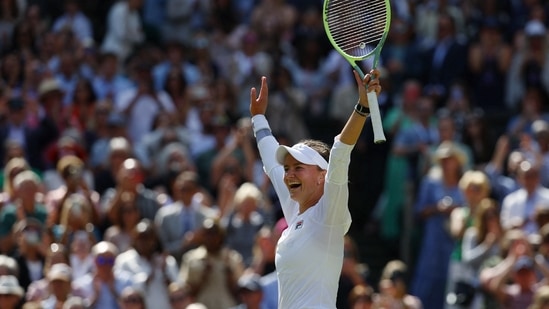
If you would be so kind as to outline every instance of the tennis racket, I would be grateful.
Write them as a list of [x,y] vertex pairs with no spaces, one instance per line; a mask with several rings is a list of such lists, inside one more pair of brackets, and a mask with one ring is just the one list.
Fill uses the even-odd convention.
[[[323,11],[323,19],[325,32],[336,51],[340,53],[363,78],[364,74],[356,62],[361,61],[373,56],[373,69],[377,66],[382,48],[390,28],[391,15],[390,0],[324,0]],[[375,143],[382,143],[386,141],[383,129],[376,92],[368,92],[368,99]]]

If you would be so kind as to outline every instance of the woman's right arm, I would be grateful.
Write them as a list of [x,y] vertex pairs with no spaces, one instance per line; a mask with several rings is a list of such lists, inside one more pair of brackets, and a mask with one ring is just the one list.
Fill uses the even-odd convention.
[[283,208],[284,215],[288,218],[290,211],[284,207],[289,199],[289,193],[283,180],[284,172],[283,168],[276,160],[275,154],[279,144],[273,135],[265,115],[266,110],[268,103],[268,91],[267,78],[262,76],[261,83],[261,87],[258,95],[256,88],[251,88],[250,95],[250,111],[252,118],[252,125],[254,136],[256,137],[257,145],[262,162],[264,170],[270,179],[273,186],[277,194]]

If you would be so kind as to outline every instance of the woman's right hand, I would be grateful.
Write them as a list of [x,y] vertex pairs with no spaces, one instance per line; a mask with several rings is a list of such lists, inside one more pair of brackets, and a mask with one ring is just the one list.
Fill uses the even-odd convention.
[[256,115],[264,115],[266,111],[268,103],[268,90],[267,79],[264,75],[261,79],[261,87],[258,96],[257,91],[255,87],[252,87],[250,91],[250,112],[252,117]]

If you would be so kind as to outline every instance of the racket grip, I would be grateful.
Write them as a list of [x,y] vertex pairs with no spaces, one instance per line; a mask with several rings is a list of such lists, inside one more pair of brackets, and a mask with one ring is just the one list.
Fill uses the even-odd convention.
[[370,112],[371,121],[373,129],[374,137],[374,142],[377,144],[386,142],[386,140],[383,129],[381,117],[377,97],[375,91],[367,92],[368,101]]

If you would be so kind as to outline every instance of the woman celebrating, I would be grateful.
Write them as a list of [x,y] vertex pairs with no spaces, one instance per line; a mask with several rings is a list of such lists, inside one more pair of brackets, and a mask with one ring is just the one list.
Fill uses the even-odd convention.
[[[264,168],[276,191],[288,226],[278,241],[275,260],[279,285],[278,308],[336,308],[336,297],[343,258],[344,236],[351,224],[351,216],[347,207],[348,197],[348,169],[351,151],[356,143],[369,113],[366,87],[378,94],[381,90],[378,79],[370,76],[379,76],[379,71],[373,70],[360,81],[358,73],[354,72],[359,92],[359,101],[340,134],[336,136],[331,150],[325,143],[314,140],[305,140],[291,147],[280,146],[272,134],[265,114],[268,103],[268,89],[266,76],[262,78],[258,97],[255,87],[250,90],[250,110],[252,117],[253,127]],[[310,256],[317,256],[317,263],[310,263]]]

